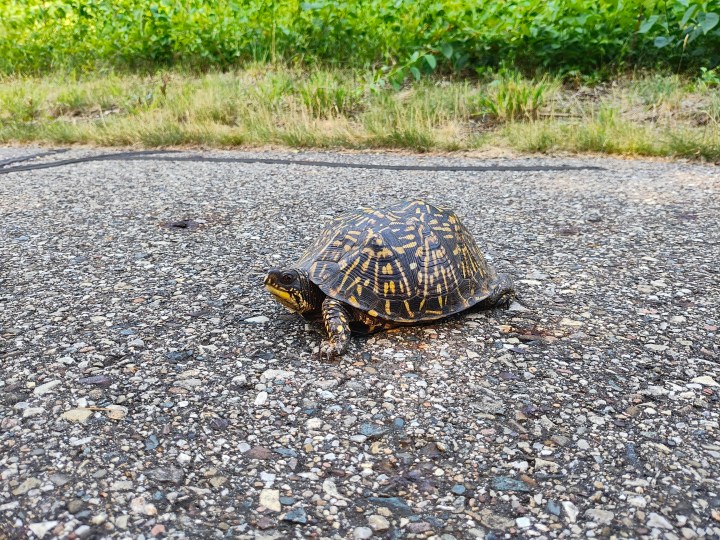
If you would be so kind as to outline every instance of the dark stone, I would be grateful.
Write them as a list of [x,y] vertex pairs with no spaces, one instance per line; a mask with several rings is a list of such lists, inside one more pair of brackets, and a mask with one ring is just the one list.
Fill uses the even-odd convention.
[[264,460],[270,459],[272,456],[272,451],[264,447],[258,446],[253,446],[245,455],[253,459],[257,459]]
[[229,420],[221,418],[213,418],[209,423],[211,428],[217,431],[223,431],[227,429],[230,423]]
[[105,375],[99,375],[83,378],[78,380],[81,384],[99,386],[103,387],[107,387],[112,384],[112,380],[109,376]]
[[406,516],[413,514],[414,512],[404,499],[397,497],[369,497],[368,501],[382,507],[388,508],[396,512],[401,515]]
[[151,435],[146,439],[145,444],[145,449],[148,450],[153,450],[158,447],[160,443],[156,435]]
[[171,466],[169,467],[164,467],[155,469],[148,471],[147,476],[152,479],[158,482],[169,483],[178,485],[181,484],[184,478],[184,470]]
[[193,357],[193,351],[170,351],[165,354],[166,359],[171,362],[181,362],[189,359]]
[[640,462],[638,456],[636,452],[635,443],[626,443],[625,447],[626,449],[626,460],[628,464],[634,467],[640,467]]
[[294,449],[288,448],[280,448],[275,450],[275,452],[281,455],[291,457],[297,457],[298,453]]
[[292,497],[283,496],[279,497],[279,499],[280,504],[286,506],[290,506],[294,504],[296,501],[296,499]]
[[499,491],[515,491],[530,492],[531,490],[530,486],[524,482],[520,480],[509,477],[500,476],[492,478],[492,488]]
[[560,516],[561,512],[561,507],[560,503],[554,500],[549,500],[547,504],[546,508],[549,513],[554,515],[556,516]]
[[360,425],[359,432],[360,434],[365,436],[369,439],[376,439],[380,438],[390,430],[386,427],[375,424],[365,423]]
[[283,521],[287,521],[302,524],[307,524],[307,517],[304,509],[300,508],[296,508],[288,512],[281,518]]

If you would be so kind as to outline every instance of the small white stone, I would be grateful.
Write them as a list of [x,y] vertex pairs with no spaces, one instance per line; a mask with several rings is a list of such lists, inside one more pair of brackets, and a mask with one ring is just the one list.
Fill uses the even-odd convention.
[[187,464],[192,460],[191,456],[185,453],[180,453],[177,458],[177,462],[182,465]]
[[656,528],[673,529],[673,527],[666,518],[659,514],[655,513],[651,513],[648,515],[647,528]]
[[516,523],[519,528],[526,528],[530,527],[531,523],[531,522],[530,518],[526,517],[518,517],[520,518],[516,518]]
[[33,391],[34,394],[40,396],[50,392],[54,388],[62,382],[59,380],[53,380],[36,387]]
[[45,409],[41,407],[27,407],[23,412],[23,418],[25,418],[37,416],[42,415],[45,411]]
[[279,490],[267,489],[263,489],[260,494],[259,503],[266,508],[275,512],[281,512],[281,505],[279,499]]
[[92,410],[81,408],[77,408],[66,411],[62,414],[62,418],[70,422],[75,422],[83,424],[86,423],[93,414]]
[[324,480],[322,488],[325,493],[331,497],[338,499],[346,499],[337,491],[337,487],[333,480],[328,478]]
[[254,316],[256,317],[251,317],[243,320],[245,321],[245,322],[253,324],[260,324],[265,323],[269,321],[269,318],[265,316]]
[[254,401],[254,405],[257,406],[261,406],[265,404],[268,400],[268,393],[264,391],[260,391],[262,392],[259,392]]
[[33,523],[28,526],[31,531],[39,538],[41,539],[52,529],[58,524],[58,521],[47,521],[45,522]]
[[132,499],[130,503],[130,507],[132,512],[138,514],[142,514],[150,516],[156,515],[157,511],[156,507],[152,504],[148,504],[143,497],[137,497]]
[[647,506],[647,501],[644,497],[640,496],[632,496],[627,498],[627,502],[631,505],[636,507],[643,508]]
[[696,383],[698,383],[707,386],[720,386],[720,384],[713,379],[712,377],[708,376],[700,376],[700,377],[693,378],[691,382]]
[[320,429],[323,423],[322,419],[314,418],[307,420],[307,428],[311,430],[315,430]]
[[668,346],[664,345],[656,344],[646,344],[645,347],[646,348],[653,351],[658,352],[662,352],[668,349]]
[[368,527],[356,527],[353,531],[353,536],[354,540],[365,540],[371,538],[373,534],[372,530]]
[[578,508],[572,502],[568,501],[563,501],[562,504],[566,517],[567,521],[570,523],[575,523],[579,512]]
[[264,483],[266,488],[271,488],[276,478],[276,475],[272,473],[262,472],[261,471],[260,476],[261,479]]
[[292,379],[295,375],[294,371],[275,369],[268,369],[261,374],[260,379],[261,382],[265,382],[274,380],[279,379]]
[[614,513],[612,512],[600,509],[588,509],[584,514],[585,517],[598,524],[609,524],[614,517]]
[[377,514],[373,514],[368,517],[368,523],[374,531],[381,531],[386,530],[391,526],[387,518]]

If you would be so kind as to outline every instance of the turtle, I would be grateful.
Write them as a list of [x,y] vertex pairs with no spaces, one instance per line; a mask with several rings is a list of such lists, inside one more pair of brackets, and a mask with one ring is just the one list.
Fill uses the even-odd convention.
[[453,211],[416,199],[401,201],[383,208],[366,207],[340,214],[328,223],[317,238],[290,268],[270,268],[264,280],[265,287],[280,304],[307,319],[322,318],[329,339],[321,344],[320,355],[329,358],[346,353],[351,333],[366,335],[381,330],[439,320],[475,306],[490,307],[509,303],[514,295],[513,280],[506,274],[499,274],[487,263],[474,238]]

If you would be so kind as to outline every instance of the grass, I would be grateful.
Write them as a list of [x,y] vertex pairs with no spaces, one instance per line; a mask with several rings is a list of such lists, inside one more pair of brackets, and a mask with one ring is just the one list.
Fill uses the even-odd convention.
[[720,97],[716,82],[693,81],[674,75],[638,76],[591,88],[563,86],[559,80],[547,77],[531,80],[515,74],[503,74],[480,81],[423,80],[398,91],[381,87],[362,73],[327,69],[306,70],[276,69],[257,64],[239,72],[198,75],[175,70],[154,75],[96,75],[73,79],[57,75],[30,78],[8,77],[0,80],[0,143],[91,144],[106,146],[168,147],[182,146],[227,147],[271,145],[314,148],[378,149],[382,148],[427,151],[475,150],[498,146],[524,152],[596,152],[625,155],[668,156],[717,161],[720,157]]

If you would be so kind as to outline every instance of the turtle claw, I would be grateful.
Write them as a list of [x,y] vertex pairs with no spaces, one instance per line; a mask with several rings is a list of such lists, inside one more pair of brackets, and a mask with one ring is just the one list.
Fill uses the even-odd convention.
[[337,356],[341,356],[344,352],[339,345],[328,342],[323,342],[320,347],[319,356],[321,361],[333,361]]

